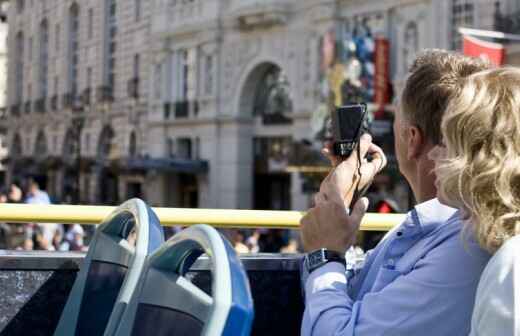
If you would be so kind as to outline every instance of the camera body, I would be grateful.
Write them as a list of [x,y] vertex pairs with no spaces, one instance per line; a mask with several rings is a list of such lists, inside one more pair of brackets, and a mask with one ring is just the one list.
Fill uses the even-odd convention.
[[333,154],[344,159],[348,158],[357,147],[361,136],[369,131],[368,113],[366,104],[356,104],[343,106],[339,107],[332,112],[331,123],[331,131],[334,143],[333,144]]

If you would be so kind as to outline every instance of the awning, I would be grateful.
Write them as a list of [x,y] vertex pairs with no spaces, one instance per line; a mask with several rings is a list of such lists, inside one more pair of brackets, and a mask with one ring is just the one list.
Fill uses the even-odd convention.
[[208,161],[202,160],[195,160],[175,158],[129,158],[125,168],[129,170],[155,170],[167,172],[192,173],[206,173],[209,169],[209,165]]

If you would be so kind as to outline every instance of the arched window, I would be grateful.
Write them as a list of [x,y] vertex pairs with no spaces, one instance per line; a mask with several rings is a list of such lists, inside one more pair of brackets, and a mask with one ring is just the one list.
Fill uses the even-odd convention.
[[102,131],[100,135],[98,144],[97,153],[99,159],[104,160],[109,158],[111,153],[113,150],[113,141],[115,134],[111,126],[105,126]]
[[47,141],[45,135],[43,131],[40,131],[37,136],[34,149],[34,157],[38,160],[39,160],[43,158],[47,155],[48,146],[47,148]]
[[69,92],[74,96],[76,96],[78,92],[79,54],[79,7],[77,3],[73,3],[70,8],[69,13],[69,36],[68,47],[69,51],[68,56],[68,61],[69,69],[68,76]]
[[254,102],[254,107],[253,114],[256,116],[262,116],[263,122],[267,124],[291,123],[289,116],[293,110],[292,101],[290,97],[290,86],[287,77],[279,67],[272,65],[267,69],[258,85]]
[[48,48],[49,42],[48,23],[45,18],[40,25],[40,41],[39,70],[40,98],[46,98],[48,91]]
[[22,151],[23,153],[22,146],[22,141],[20,136],[18,133],[14,135],[11,145],[10,154],[10,156],[13,158],[18,158],[22,156]]
[[19,32],[16,37],[16,54],[14,58],[16,63],[16,82],[15,86],[16,92],[16,103],[21,105],[23,98],[23,91],[24,57],[24,39],[23,32]]

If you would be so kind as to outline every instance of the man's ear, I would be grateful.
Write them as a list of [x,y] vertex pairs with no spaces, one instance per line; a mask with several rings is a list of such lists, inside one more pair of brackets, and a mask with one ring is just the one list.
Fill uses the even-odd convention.
[[407,139],[408,143],[408,153],[407,157],[409,160],[416,159],[423,154],[424,148],[424,136],[422,132],[418,127],[414,126],[410,126],[407,131],[408,135]]

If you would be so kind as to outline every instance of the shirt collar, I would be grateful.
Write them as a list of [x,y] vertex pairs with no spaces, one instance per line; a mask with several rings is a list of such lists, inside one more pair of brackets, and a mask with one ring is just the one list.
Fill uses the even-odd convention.
[[458,210],[440,203],[438,199],[434,197],[434,199],[416,205],[407,218],[404,225],[415,227],[424,233],[430,232],[443,225],[448,222],[450,218],[455,216]]

